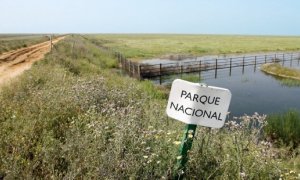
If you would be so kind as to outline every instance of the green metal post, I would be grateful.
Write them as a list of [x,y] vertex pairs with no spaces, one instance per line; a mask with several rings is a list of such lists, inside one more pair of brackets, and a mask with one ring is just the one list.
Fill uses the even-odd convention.
[[189,124],[187,124],[185,130],[183,140],[181,144],[180,151],[180,156],[177,157],[178,161],[177,162],[178,167],[177,171],[178,170],[175,176],[175,178],[176,180],[180,179],[180,180],[184,177],[186,169],[186,164],[188,161],[188,153],[192,146],[193,141],[195,134],[195,130],[196,132],[197,125]]

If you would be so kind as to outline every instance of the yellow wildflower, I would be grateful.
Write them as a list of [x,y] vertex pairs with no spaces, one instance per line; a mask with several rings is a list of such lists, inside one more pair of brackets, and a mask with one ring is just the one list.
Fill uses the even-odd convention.
[[173,144],[178,145],[182,143],[179,141],[174,141]]

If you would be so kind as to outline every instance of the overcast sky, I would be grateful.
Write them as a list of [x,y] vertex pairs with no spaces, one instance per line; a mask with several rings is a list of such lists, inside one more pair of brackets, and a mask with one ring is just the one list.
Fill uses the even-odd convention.
[[300,35],[300,0],[104,0],[0,0],[1,9],[0,14],[0,33],[108,33],[158,33],[211,34],[237,34],[260,35]]

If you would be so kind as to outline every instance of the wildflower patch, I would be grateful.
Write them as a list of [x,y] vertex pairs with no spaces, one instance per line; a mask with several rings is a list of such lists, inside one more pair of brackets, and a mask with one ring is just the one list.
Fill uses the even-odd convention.
[[167,108],[167,112],[168,116],[188,124],[192,124],[216,128],[220,128],[224,125],[228,110],[231,98],[231,92],[227,89],[217,87],[209,86],[204,86],[198,83],[193,83],[183,80],[177,79],[173,81],[168,103]]

